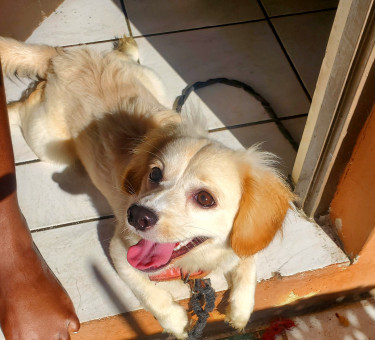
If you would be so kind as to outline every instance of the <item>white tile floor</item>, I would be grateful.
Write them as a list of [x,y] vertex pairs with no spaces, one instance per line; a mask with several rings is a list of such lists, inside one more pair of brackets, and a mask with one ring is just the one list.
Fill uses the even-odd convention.
[[[141,63],[150,66],[158,72],[167,87],[170,106],[186,85],[199,80],[221,77],[233,78],[248,83],[268,100],[295,140],[300,141],[325,46],[333,19],[337,1],[255,0],[193,0],[189,2],[156,0],[65,0],[33,33],[26,41],[65,46],[87,43],[91,49],[107,50],[116,36],[129,33],[129,28],[139,44]],[[139,304],[126,286],[118,279],[108,259],[108,244],[113,228],[110,209],[99,192],[93,187],[81,169],[66,169],[60,166],[40,162],[25,143],[18,128],[11,127],[16,161],[20,203],[38,247],[70,294],[82,322],[139,308]],[[263,148],[277,154],[281,161],[281,169],[287,176],[291,172],[296,152],[279,131],[275,123],[267,121],[269,117],[255,100],[242,90],[216,84],[191,95],[184,109],[198,109],[205,115],[213,137],[235,148],[247,147],[256,142],[263,142]],[[259,280],[269,278],[275,272],[287,275],[345,261],[345,256],[318,227],[291,212],[285,224],[284,236],[275,240],[259,257]],[[8,81],[6,85],[7,100],[17,100],[29,81]],[[213,278],[217,290],[227,287],[218,272]],[[184,287],[176,290],[176,297],[186,297],[188,293]],[[306,42],[301,32],[308,36],[308,54],[302,46]]]
[[121,9],[121,4],[120,0],[97,0],[93,1],[89,0],[64,0],[62,4],[47,18],[44,20],[42,25],[34,31],[27,41],[33,43],[43,43],[53,45],[70,45],[100,41],[112,39],[116,36],[120,36],[129,33],[124,15]]
[[[293,17],[293,21],[288,17],[282,17],[271,19],[279,35],[281,40],[301,77],[311,97],[314,92],[317,76],[319,73],[321,62],[324,56],[326,43],[330,33],[326,28],[332,24],[336,12],[332,10],[314,13],[301,14]],[[314,53],[314,58],[309,57]]]

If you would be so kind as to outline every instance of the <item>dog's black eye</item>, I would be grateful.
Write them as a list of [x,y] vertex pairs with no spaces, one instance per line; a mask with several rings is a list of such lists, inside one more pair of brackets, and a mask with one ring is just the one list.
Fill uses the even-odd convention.
[[153,167],[149,175],[150,180],[155,183],[159,183],[162,180],[163,176],[162,171],[161,169],[157,167]]
[[211,207],[215,205],[215,201],[211,194],[205,191],[201,191],[196,194],[195,195],[194,197],[198,204],[205,208],[207,208]]

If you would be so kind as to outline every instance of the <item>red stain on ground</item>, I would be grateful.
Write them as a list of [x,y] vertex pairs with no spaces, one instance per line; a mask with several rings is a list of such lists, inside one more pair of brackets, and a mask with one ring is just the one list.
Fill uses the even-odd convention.
[[296,326],[293,320],[287,319],[279,319],[281,320],[277,320],[273,321],[263,334],[262,336],[262,340],[274,340],[276,335],[280,335],[283,331],[288,330]]

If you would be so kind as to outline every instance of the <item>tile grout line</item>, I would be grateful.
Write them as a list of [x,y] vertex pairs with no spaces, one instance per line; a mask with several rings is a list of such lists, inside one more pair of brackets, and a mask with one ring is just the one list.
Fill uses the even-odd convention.
[[187,32],[202,30],[209,29],[224,27],[240,25],[265,21],[265,20],[266,19],[262,18],[261,19],[257,19],[242,21],[223,24],[214,25],[210,26],[203,26],[191,28],[177,30],[173,30],[164,32],[150,33],[142,35],[138,35],[133,38],[146,38],[156,36],[160,36],[169,34],[173,34]]
[[[211,129],[208,130],[209,133],[213,133],[223,131],[230,130],[234,130],[240,128],[252,126],[261,125],[271,123],[277,121],[274,119],[266,119],[268,120],[264,120],[253,122],[245,123],[232,125]],[[287,117],[278,118],[278,120],[283,121],[307,117],[308,115],[306,112],[305,114],[301,114]]]
[[[305,94],[310,102],[311,104],[312,99],[308,91],[293,62],[289,55],[276,30],[274,26],[263,5],[260,0],[257,0],[258,3],[265,16],[265,20],[266,20],[272,32],[284,54],[287,59],[288,62],[296,76]],[[299,13],[302,14],[304,13]]]
[[322,13],[322,12],[335,11],[337,10],[337,7],[329,7],[331,8],[320,9],[307,11],[294,13],[276,15],[270,16],[267,17],[271,19],[276,19],[281,18],[290,17],[307,14]]
[[80,220],[73,222],[69,222],[61,224],[53,225],[54,226],[45,227],[37,229],[31,230],[29,231],[33,234],[36,233],[50,230],[59,229],[65,227],[76,225],[83,224],[91,222],[100,221],[110,219],[116,217],[113,215],[104,215],[106,216],[101,216],[99,217],[81,220]]
[[15,162],[15,166],[21,166],[30,164],[42,162],[41,161],[40,159],[34,159],[32,160],[17,162]]
[[112,43],[118,40],[119,39],[115,37],[115,38],[108,39],[104,40],[94,41],[84,43],[80,43],[68,45],[62,45],[58,47],[64,48],[81,47],[92,45],[102,44],[103,43],[112,42]]

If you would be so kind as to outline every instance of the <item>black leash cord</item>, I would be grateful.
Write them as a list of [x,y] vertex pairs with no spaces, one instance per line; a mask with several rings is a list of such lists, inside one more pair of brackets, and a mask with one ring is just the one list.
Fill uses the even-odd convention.
[[192,296],[190,302],[194,312],[197,316],[198,320],[192,329],[188,332],[188,340],[199,339],[202,337],[203,331],[206,325],[209,314],[215,307],[215,292],[211,285],[210,279],[195,279],[188,282],[192,291]]
[[206,81],[199,81],[191,85],[189,85],[183,90],[181,95],[176,98],[175,103],[175,107],[176,111],[180,113],[183,106],[191,92],[195,91],[202,88],[215,84],[219,83],[240,88],[241,88],[252,96],[259,101],[267,113],[277,126],[279,130],[282,134],[289,142],[296,152],[298,149],[298,144],[291,135],[287,128],[283,124],[272,108],[270,104],[258,93],[249,85],[240,81],[226,78],[214,78]]

